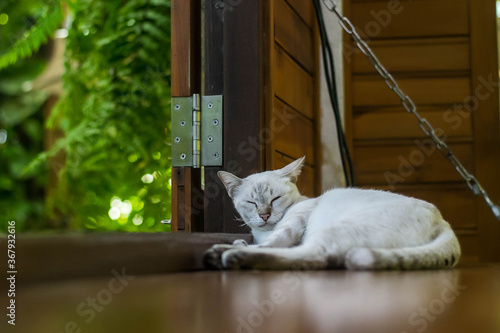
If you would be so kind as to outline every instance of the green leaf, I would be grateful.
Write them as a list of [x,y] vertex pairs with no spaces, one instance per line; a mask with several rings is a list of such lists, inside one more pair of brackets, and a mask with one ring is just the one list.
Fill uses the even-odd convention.
[[0,56],[0,69],[4,68],[17,62],[19,58],[24,58],[31,55],[38,50],[41,45],[47,42],[48,38],[51,37],[62,21],[63,18],[60,3],[52,3],[50,9],[49,13],[19,39],[14,44],[6,53]]

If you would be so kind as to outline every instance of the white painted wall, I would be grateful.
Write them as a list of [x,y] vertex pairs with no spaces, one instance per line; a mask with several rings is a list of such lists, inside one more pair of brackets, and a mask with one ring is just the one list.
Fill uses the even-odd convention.
[[[320,51],[321,71],[321,86],[320,99],[321,103],[320,122],[322,153],[322,163],[321,167],[322,177],[322,191],[335,187],[344,186],[345,182],[342,167],[340,156],[334,117],[328,93],[326,82],[324,75],[322,57]],[[323,6],[323,14],[334,57],[336,80],[343,124],[344,122],[344,97],[343,62],[343,58],[342,54],[343,50],[341,25],[340,27],[337,17],[328,11]],[[340,11],[342,11],[342,1],[337,1]]]

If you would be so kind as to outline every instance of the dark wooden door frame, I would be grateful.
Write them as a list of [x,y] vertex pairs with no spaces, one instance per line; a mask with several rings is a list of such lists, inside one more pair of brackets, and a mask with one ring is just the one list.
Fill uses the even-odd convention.
[[239,233],[245,230],[235,220],[236,212],[231,201],[217,175],[218,170],[226,170],[242,177],[262,170],[263,162],[263,152],[253,139],[257,137],[263,121],[262,117],[263,111],[262,103],[263,99],[263,69],[262,58],[263,38],[262,1],[229,1],[221,8],[218,1],[203,0],[204,20],[204,49],[203,60],[204,70],[203,95],[223,95],[224,107],[224,132],[223,167],[205,167],[205,204],[204,223],[205,231]]
[[[226,170],[242,177],[262,170],[264,165],[264,152],[258,142],[259,132],[263,123],[263,97],[264,67],[263,62],[264,0],[236,0],[224,2],[211,0],[172,0],[172,97],[187,96],[200,92],[204,95],[223,95],[223,167],[204,167],[204,188],[201,187],[201,169],[185,168],[172,168],[172,230],[191,232],[199,231],[214,232],[241,233],[247,231],[235,221],[236,211],[216,173],[221,170]],[[201,14],[204,23],[201,28]],[[203,70],[203,82],[200,81]]]
[[[200,37],[201,7],[201,0],[172,0],[171,6],[171,97],[187,97],[200,92],[201,86],[201,41]],[[201,170],[187,167],[173,167],[172,172],[172,231],[187,232],[203,231],[203,204],[198,201],[204,197],[201,187]]]

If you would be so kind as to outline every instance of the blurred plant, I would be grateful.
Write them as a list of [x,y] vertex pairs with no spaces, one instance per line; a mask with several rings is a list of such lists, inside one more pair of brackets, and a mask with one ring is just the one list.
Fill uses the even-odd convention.
[[[47,97],[45,93],[32,89],[33,81],[45,70],[46,63],[43,51],[27,59],[18,59],[19,48],[14,47],[9,55],[0,55],[0,67],[4,67],[9,59],[16,59],[15,64],[0,70],[0,216],[2,220],[0,230],[7,230],[7,219],[16,220],[19,229],[23,230],[25,221],[30,221],[30,229],[37,229],[42,228],[45,222],[44,215],[44,203],[43,196],[46,183],[46,172],[42,170],[28,174],[22,174],[23,167],[36,157],[43,149],[43,115],[40,110]],[[44,20],[48,12],[47,7],[41,7],[37,1],[24,1],[22,5],[15,1],[3,1],[0,5],[0,50],[8,50],[13,44],[18,45],[17,40],[31,40],[34,46],[33,51],[38,49],[44,38],[39,33],[35,39],[30,32],[33,26]]]
[[65,73],[63,77],[63,94],[52,113],[48,123],[49,127],[62,129],[65,135],[48,151],[41,153],[24,170],[24,174],[39,173],[59,151],[63,150],[66,156],[64,165],[48,165],[58,173],[58,188],[46,199],[47,210],[52,220],[60,219],[60,226],[73,229],[144,231],[167,230],[159,221],[170,217],[170,145],[166,141],[170,118],[170,0],[77,0],[69,3],[71,21],[66,42],[65,63]]
[[[19,3],[18,1],[8,0],[0,6],[0,12],[3,19],[0,24],[6,26],[9,20],[11,23],[6,27],[6,31],[1,34],[11,45],[8,52],[0,56],[0,69],[4,68],[15,63],[18,59],[28,57],[38,50],[42,44],[45,44],[52,35],[62,21],[62,15],[60,3],[54,0],[43,2],[30,0]],[[25,25],[25,27],[19,27],[19,24]]]

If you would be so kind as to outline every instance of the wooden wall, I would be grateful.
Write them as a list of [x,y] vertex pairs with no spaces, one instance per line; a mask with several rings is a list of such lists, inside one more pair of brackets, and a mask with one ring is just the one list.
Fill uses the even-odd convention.
[[[496,192],[495,179],[491,169],[481,167],[488,155],[497,154],[490,162],[498,165],[498,145],[492,145],[488,135],[498,138],[498,125],[487,135],[480,129],[490,120],[498,123],[498,92],[490,92],[473,113],[470,109],[470,96],[476,96],[478,87],[481,83],[479,76],[487,77],[488,73],[498,82],[497,68],[489,59],[482,48],[489,47],[487,54],[491,54],[496,45],[488,45],[491,33],[486,34],[491,27],[492,14],[480,17],[474,7],[485,6],[487,1],[449,0],[390,1],[345,0],[344,14],[351,18],[355,26],[362,32],[381,61],[397,80],[404,91],[413,99],[422,115],[436,128],[445,133],[449,146],[470,172],[476,172],[480,181],[489,189]],[[489,233],[486,221],[480,221],[481,212],[486,208],[476,199],[453,166],[432,145],[418,126],[415,118],[402,107],[397,96],[389,89],[361,52],[350,53],[351,38],[346,38],[347,51],[346,56],[347,130],[352,148],[357,186],[391,190],[430,201],[436,204],[458,233],[463,248],[465,260],[479,260],[484,254],[479,243],[482,238],[481,233]],[[488,94],[487,89],[482,89],[481,94]],[[495,223],[489,215],[489,223]]]
[[268,16],[267,45],[268,45],[265,81],[266,100],[264,120],[266,124],[261,132],[261,140],[266,142],[266,156],[265,169],[270,170],[282,167],[296,159],[306,155],[306,164],[298,183],[299,190],[305,195],[314,196],[319,188],[320,180],[318,169],[320,152],[317,144],[318,132],[317,127],[319,103],[318,76],[318,50],[317,27],[315,16],[314,7],[311,1],[295,0],[273,0],[266,3]]

